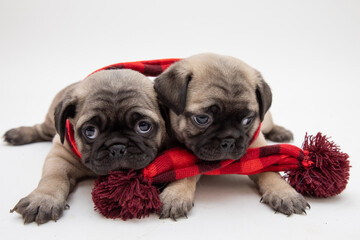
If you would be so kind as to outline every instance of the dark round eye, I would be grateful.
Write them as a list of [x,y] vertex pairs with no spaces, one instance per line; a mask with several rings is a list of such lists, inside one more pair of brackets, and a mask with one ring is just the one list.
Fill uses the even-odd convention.
[[252,122],[254,118],[255,117],[247,117],[242,120],[242,125],[245,126],[249,126]]
[[202,125],[204,125],[208,124],[210,119],[209,120],[209,116],[205,115],[197,115],[193,117],[194,120],[196,124],[204,126]]
[[98,135],[98,131],[96,127],[92,126],[87,126],[84,130],[84,135],[89,139],[95,139],[97,136]]
[[144,134],[149,132],[152,128],[151,124],[145,121],[141,121],[137,124],[136,128],[138,132]]

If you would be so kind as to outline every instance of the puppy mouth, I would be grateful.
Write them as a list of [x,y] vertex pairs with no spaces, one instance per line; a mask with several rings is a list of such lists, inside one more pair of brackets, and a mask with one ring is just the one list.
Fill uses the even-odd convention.
[[148,165],[154,160],[155,156],[155,155],[143,153],[141,154],[137,154],[129,156],[130,157],[124,160],[123,160],[120,168],[124,170],[127,169],[139,170],[142,169]]
[[198,148],[193,150],[193,153],[200,159],[206,161],[210,161],[225,160],[232,159],[237,160],[241,158],[246,152],[247,146],[243,146],[232,151],[228,152],[223,152],[221,149],[217,148],[217,149],[210,146],[208,147],[203,146],[203,147]]
[[90,169],[97,175],[105,175],[109,174],[110,170],[111,172],[112,170],[101,169],[93,168],[95,167],[91,168]]
[[112,171],[131,170],[129,169],[138,170],[145,168],[155,158],[155,154],[148,154],[141,152],[135,154],[131,153],[131,154],[128,153],[124,156],[118,159],[110,159],[107,154],[102,153],[98,155],[93,159],[89,158],[85,161],[85,165],[97,175],[105,175]]
[[226,160],[231,159],[236,160],[240,159],[245,153],[245,151],[238,153],[236,152],[228,154],[218,153],[217,154],[206,152],[208,151],[201,151],[197,153],[194,154],[200,159],[205,161],[209,161]]

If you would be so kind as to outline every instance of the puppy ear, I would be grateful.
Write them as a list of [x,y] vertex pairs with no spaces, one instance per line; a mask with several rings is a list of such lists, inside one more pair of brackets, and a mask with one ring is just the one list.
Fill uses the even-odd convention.
[[77,100],[76,98],[72,98],[68,96],[58,103],[58,104],[55,108],[54,116],[55,122],[55,127],[57,132],[60,136],[61,143],[65,143],[64,142],[66,127],[66,119],[75,117],[76,112]]
[[187,93],[188,85],[192,78],[192,73],[179,65],[171,67],[154,80],[154,87],[160,101],[166,106],[173,111],[178,115],[184,112],[186,104]]
[[163,119],[164,119],[167,136],[168,135],[171,139],[172,135],[172,130],[170,122],[169,109],[168,107],[167,107],[163,104],[159,102],[159,104],[158,102],[160,112]]
[[259,77],[256,89],[256,95],[259,106],[259,114],[262,122],[266,113],[269,109],[271,105],[272,101],[272,94],[271,90],[269,86],[263,79],[260,74],[260,77]]

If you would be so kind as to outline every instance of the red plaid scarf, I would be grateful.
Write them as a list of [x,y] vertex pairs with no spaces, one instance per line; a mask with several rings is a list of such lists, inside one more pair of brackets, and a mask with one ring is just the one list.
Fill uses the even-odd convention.
[[147,76],[153,76],[153,77],[157,76],[167,69],[169,66],[178,61],[182,59],[176,58],[172,58],[170,59],[165,59],[149,60],[130,62],[119,63],[107,66],[97,70],[92,73],[87,76],[89,76],[96,72],[103,70],[124,69],[129,69],[137,71]]
[[[306,135],[303,149],[287,144],[280,144],[248,149],[242,158],[237,160],[209,161],[202,161],[185,149],[177,148],[169,149],[157,157],[154,161],[141,171],[111,171],[108,176],[99,177],[92,192],[92,197],[95,204],[95,208],[108,218],[115,218],[120,217],[124,220],[135,217],[140,218],[152,212],[158,212],[162,205],[159,198],[159,190],[151,183],[165,183],[200,174],[212,175],[227,174],[240,174],[249,175],[269,171],[286,171],[286,177],[290,185],[296,188],[298,192],[318,197],[327,197],[337,195],[345,189],[349,176],[349,164],[348,155],[340,151],[340,148],[319,132],[315,137]],[[114,64],[95,71],[126,68],[138,71],[148,76],[157,76],[178,59],[162,59],[156,60]],[[74,137],[74,131],[69,120],[66,121],[66,139],[75,155],[81,158],[81,154],[77,149]],[[260,125],[251,141],[255,140],[260,131]]]
[[309,167],[314,163],[307,158],[308,152],[289,144],[278,144],[276,145],[271,145],[258,148],[249,148],[241,159],[236,160],[208,161],[203,161],[185,149],[177,148],[169,149],[156,158],[150,165],[143,169],[143,173],[144,177],[150,180],[154,183],[163,183],[170,182],[184,178],[201,174],[210,175],[235,174],[248,175],[256,174],[261,172],[274,171],[282,171],[296,169],[300,167]]
[[[297,147],[287,144],[280,144],[248,149],[242,159],[234,160],[212,161],[202,161],[186,150],[181,148],[175,148],[167,150],[157,157],[150,165],[143,169],[143,176],[155,183],[162,183],[169,182],[196,175],[203,174],[209,175],[230,174],[238,174],[249,175],[267,171],[280,171],[298,168],[300,166],[309,167],[313,162],[306,159],[308,152]],[[131,69],[140,72],[147,76],[157,76],[165,70],[172,64],[180,59],[163,59],[142,61],[119,63],[107,66],[95,71],[89,75],[102,70],[121,69]],[[78,150],[76,144],[73,127],[68,119],[66,122],[66,139],[72,150],[81,159],[81,154]],[[259,126],[251,142],[255,140],[258,135],[260,130]]]

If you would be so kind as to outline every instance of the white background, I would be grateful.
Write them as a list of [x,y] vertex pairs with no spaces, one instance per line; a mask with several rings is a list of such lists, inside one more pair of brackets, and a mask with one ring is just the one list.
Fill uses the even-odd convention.
[[0,0],[0,133],[17,126],[34,124],[42,121],[53,96],[66,85],[82,79],[92,71],[107,65],[119,62],[172,57],[184,57],[203,52],[212,52],[235,56],[261,71],[266,80],[272,88],[274,97],[272,111],[276,122],[292,130],[295,135],[294,144],[300,146],[306,131],[314,134],[319,131],[327,134],[350,155],[352,167],[350,181],[347,188],[341,195],[328,199],[307,199],[312,207],[307,214],[288,217],[278,214],[264,204],[259,203],[260,198],[253,183],[244,176],[205,177],[200,181],[195,201],[195,206],[187,218],[176,221],[160,220],[155,216],[140,220],[107,220],[94,211],[90,193],[93,185],[93,180],[82,181],[69,198],[70,210],[66,210],[60,220],[39,226],[33,223],[24,226],[20,215],[8,212],[19,200],[35,188],[40,177],[42,165],[52,143],[38,143],[17,148],[0,143],[1,163],[0,192],[0,239],[192,239],[360,239],[360,232],[358,218],[360,211],[359,127],[360,21],[360,2],[355,0],[291,1],[184,1],[103,1]]

